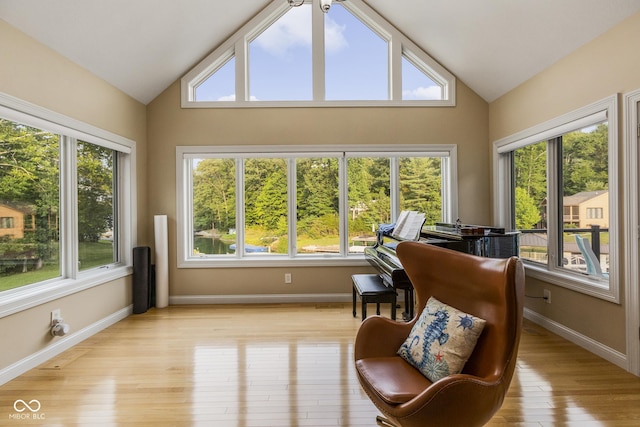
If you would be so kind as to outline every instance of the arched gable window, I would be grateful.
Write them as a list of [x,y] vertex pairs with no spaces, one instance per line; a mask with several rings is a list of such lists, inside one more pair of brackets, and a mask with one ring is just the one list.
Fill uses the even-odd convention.
[[409,40],[361,0],[350,0],[334,3],[328,13],[322,13],[316,0],[306,0],[300,7],[291,7],[286,0],[273,2],[197,65],[182,78],[182,107],[187,108],[238,107],[347,106],[455,106],[455,77]]

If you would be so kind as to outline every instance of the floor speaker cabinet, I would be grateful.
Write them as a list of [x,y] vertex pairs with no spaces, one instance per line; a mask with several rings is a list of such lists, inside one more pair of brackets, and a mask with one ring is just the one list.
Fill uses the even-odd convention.
[[153,267],[151,263],[151,247],[133,247],[133,273],[132,278],[133,300],[133,313],[138,314],[145,313],[154,303],[153,299],[154,295],[154,276]]

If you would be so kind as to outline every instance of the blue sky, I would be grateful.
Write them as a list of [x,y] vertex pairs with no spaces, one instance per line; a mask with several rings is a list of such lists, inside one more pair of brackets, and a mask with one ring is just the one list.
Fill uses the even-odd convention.
[[[334,3],[325,18],[325,99],[330,100],[388,100],[388,49],[385,41],[338,3]],[[250,43],[249,50],[250,95],[252,100],[312,100],[311,27],[311,3],[292,9]],[[234,72],[235,62],[233,58],[197,89],[197,100],[235,100]],[[440,99],[440,89],[423,73],[403,58],[403,99]]]

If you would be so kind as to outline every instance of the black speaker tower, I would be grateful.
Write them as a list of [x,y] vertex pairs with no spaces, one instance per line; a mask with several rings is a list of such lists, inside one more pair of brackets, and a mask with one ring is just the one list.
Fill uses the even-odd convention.
[[133,250],[133,274],[132,278],[133,300],[133,313],[138,314],[145,313],[151,307],[152,287],[153,287],[151,261],[151,247],[135,247]]

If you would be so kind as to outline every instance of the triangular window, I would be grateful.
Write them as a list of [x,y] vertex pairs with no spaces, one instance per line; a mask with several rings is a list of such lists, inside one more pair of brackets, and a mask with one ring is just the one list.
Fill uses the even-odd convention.
[[411,59],[406,55],[402,55],[402,100],[443,100],[443,87],[431,78],[417,65],[415,59]]
[[324,16],[325,27],[325,100],[389,100],[389,43],[346,9],[340,2],[331,7],[330,12]]
[[395,106],[410,105],[433,106],[455,106],[455,77],[422,51],[361,0],[335,0],[327,14],[320,10],[319,0],[306,0],[299,6],[293,7],[285,0],[273,2],[182,78],[182,107],[323,106]]
[[235,101],[235,57],[230,57],[201,83],[195,86],[195,102],[202,102]]
[[308,101],[313,99],[312,60],[312,15],[311,4],[304,4],[300,7],[292,8],[249,43],[249,87],[250,101]]

